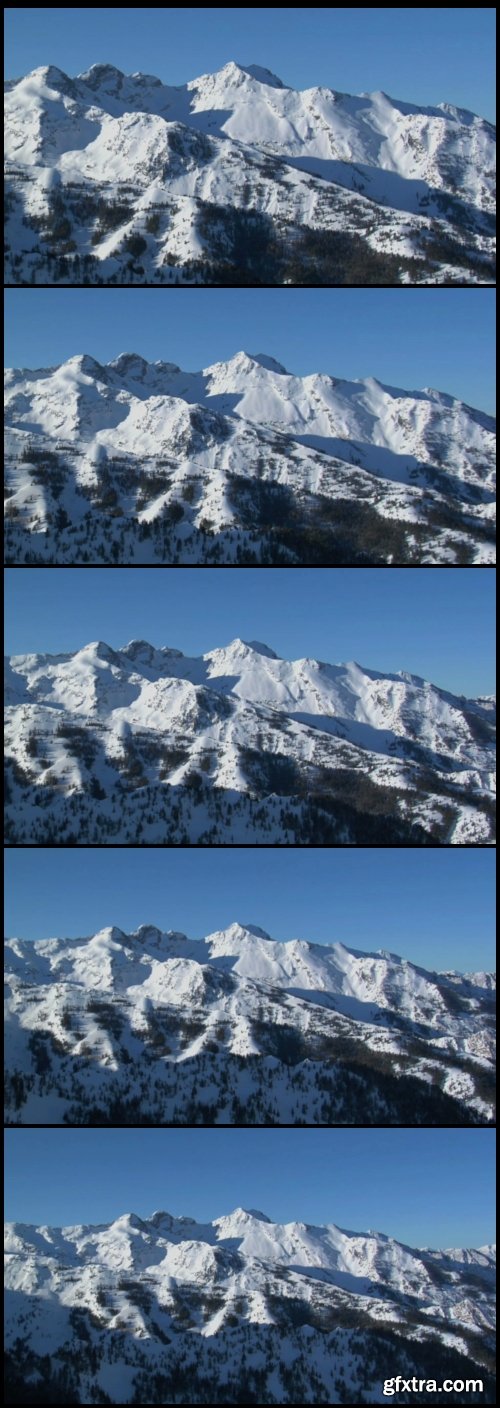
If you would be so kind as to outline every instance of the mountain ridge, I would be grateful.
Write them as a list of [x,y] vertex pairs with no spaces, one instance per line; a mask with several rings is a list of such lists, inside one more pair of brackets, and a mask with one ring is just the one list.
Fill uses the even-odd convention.
[[372,1229],[359,1231],[342,1228],[337,1223],[327,1222],[312,1224],[295,1219],[285,1222],[279,1222],[260,1210],[250,1209],[237,1205],[227,1213],[223,1213],[212,1219],[202,1220],[183,1214],[173,1214],[163,1208],[144,1216],[128,1211],[117,1215],[112,1222],[92,1223],[68,1223],[60,1225],[23,1222],[18,1219],[6,1220],[4,1225],[9,1232],[17,1228],[38,1231],[49,1229],[55,1232],[77,1231],[99,1232],[104,1228],[108,1229],[127,1222],[132,1228],[137,1225],[143,1228],[155,1227],[160,1218],[170,1224],[162,1235],[167,1239],[176,1235],[182,1236],[188,1226],[199,1229],[202,1234],[208,1232],[209,1227],[215,1229],[215,1236],[219,1239],[219,1228],[223,1235],[233,1222],[261,1222],[273,1228],[296,1228],[302,1231],[327,1232],[331,1230],[342,1238],[370,1238],[391,1243],[402,1250],[433,1252],[444,1257],[459,1254],[463,1257],[478,1255],[493,1256],[496,1252],[496,1242],[475,1246],[431,1247],[427,1244],[414,1248],[407,1242],[403,1242],[392,1234]]
[[110,368],[114,370],[123,367],[129,371],[133,363],[145,370],[157,368],[180,374],[181,379],[207,377],[221,369],[225,370],[232,367],[245,369],[249,363],[277,375],[304,382],[308,380],[331,382],[333,386],[343,385],[364,388],[373,386],[398,398],[423,398],[430,396],[447,403],[459,405],[475,414],[478,418],[482,416],[490,428],[495,426],[496,418],[490,413],[473,407],[467,402],[435,387],[409,388],[396,387],[373,376],[346,379],[337,377],[325,371],[299,374],[289,372],[286,366],[267,353],[252,353],[242,348],[229,358],[220,360],[202,369],[183,370],[177,364],[159,359],[151,361],[134,351],[124,352],[106,362],[101,362],[88,352],[76,354],[63,363],[41,368],[26,367],[14,368],[5,368],[5,374],[15,376],[24,372],[35,378],[36,374],[57,371],[62,367],[76,362],[81,363],[83,369],[106,371]]
[[[8,176],[7,281],[79,282],[82,270],[88,282],[253,281],[265,272],[270,283],[321,282],[491,282],[494,128],[485,119],[448,103],[422,108],[379,92],[352,96],[319,86],[297,91],[257,65],[243,66],[230,62],[218,71],[170,88],[151,75],[125,75],[111,65],[95,65],[74,79],[50,65],[6,85]],[[290,257],[290,235],[297,246],[297,258]],[[357,240],[358,265],[349,267]],[[330,248],[321,243],[328,233]]]
[[199,562],[345,563],[494,561],[495,420],[443,391],[406,392],[371,377],[350,381],[319,372],[297,377],[265,354],[240,353],[197,372],[185,372],[169,361],[148,362],[137,354],[125,352],[104,366],[88,354],[76,355],[55,368],[6,371],[6,562],[168,561]]
[[[130,657],[133,663],[144,652],[148,655],[151,665],[164,664],[167,674],[173,660],[200,663],[219,659],[230,654],[257,654],[277,663],[293,665],[309,664],[325,670],[358,672],[373,681],[386,680],[418,685],[428,685],[446,700],[463,699],[468,703],[485,704],[495,704],[496,696],[492,694],[483,694],[476,696],[457,695],[443,686],[427,681],[425,677],[403,669],[394,672],[371,669],[353,658],[332,663],[309,656],[298,656],[291,659],[284,655],[280,655],[264,643],[257,641],[247,641],[235,636],[223,646],[191,656],[175,647],[164,645],[156,647],[141,638],[134,638],[116,649],[103,640],[89,641],[75,652],[25,652],[3,657],[7,660],[68,662],[77,655],[90,651],[107,663],[119,663],[118,656]],[[158,661],[158,657],[165,657],[164,661]]]
[[287,830],[318,837],[325,833],[336,844],[357,844],[369,834],[360,828],[378,815],[379,841],[390,824],[391,836],[420,845],[446,838],[454,844],[491,842],[493,831],[495,705],[492,699],[466,700],[404,671],[396,675],[304,659],[284,661],[270,648],[236,641],[198,657],[139,641],[117,651],[99,641],[70,654],[12,656],[6,663],[7,842],[51,834],[56,816],[58,833],[64,836],[71,814],[82,817],[82,834],[126,835],[133,824],[134,844],[152,844],[188,835],[190,844],[236,843],[250,836],[267,844],[288,844]]
[[355,1401],[383,1402],[382,1385],[396,1367],[406,1375],[439,1362],[440,1373],[475,1380],[480,1372],[486,1402],[492,1401],[495,1249],[414,1249],[385,1234],[345,1232],[332,1223],[317,1227],[304,1222],[277,1223],[263,1214],[236,1209],[205,1224],[158,1211],[147,1220],[127,1212],[110,1223],[61,1228],[7,1224],[6,1329],[8,1386],[24,1373],[47,1386],[54,1378],[76,1401],[91,1402],[104,1390],[112,1402],[159,1402],[174,1391],[179,1402],[227,1402],[228,1381],[235,1391],[245,1365],[247,1402],[305,1402],[312,1386],[318,1401],[343,1402],[347,1391]]
[[[53,80],[68,83],[85,82],[90,76],[98,83],[108,75],[123,81],[128,78],[139,79],[159,85],[167,92],[178,93],[190,88],[194,89],[207,80],[217,80],[223,77],[248,78],[268,86],[275,86],[290,92],[300,93],[321,91],[332,94],[341,99],[370,98],[377,97],[406,108],[411,112],[434,114],[443,112],[452,114],[459,113],[469,118],[479,117],[480,121],[488,123],[488,119],[482,117],[473,110],[445,101],[427,107],[400,99],[379,90],[364,91],[357,95],[351,95],[325,86],[297,89],[286,83],[270,70],[256,64],[244,65],[231,58],[218,70],[204,74],[181,85],[164,85],[162,80],[138,70],[128,74],[112,64],[93,64],[87,69],[72,77],[56,65],[41,65],[31,71],[26,77],[43,74]],[[11,86],[23,81],[22,77],[6,81]],[[266,85],[266,78],[274,80],[271,85]]]
[[[103,1113],[119,1094],[122,1122],[140,1110],[139,1122],[166,1122],[175,1109],[177,1122],[219,1123],[232,1118],[244,1123],[302,1122],[307,1111],[310,1123],[352,1122],[358,1109],[348,1080],[349,1101],[345,1099],[345,1072],[354,1073],[364,1122],[376,1122],[380,1113],[391,1124],[403,1101],[407,1121],[488,1123],[492,1117],[494,1042],[494,974],[435,973],[387,951],[365,952],[338,941],[330,945],[301,940],[275,941],[259,926],[234,923],[199,940],[144,924],[129,934],[111,925],[86,938],[5,941],[6,1021],[6,1107],[11,1121],[102,1122]],[[196,1076],[197,1101],[193,1105],[191,1081]]]

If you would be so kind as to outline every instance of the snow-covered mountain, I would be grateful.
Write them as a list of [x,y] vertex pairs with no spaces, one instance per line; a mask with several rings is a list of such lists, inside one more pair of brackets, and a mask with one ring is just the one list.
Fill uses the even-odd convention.
[[[384,1403],[383,1380],[404,1377],[483,1380],[481,1401],[492,1402],[495,1248],[435,1250],[415,1249],[381,1233],[345,1231],[333,1224],[319,1227],[299,1222],[275,1224],[263,1212],[239,1208],[206,1224],[160,1211],[144,1219],[130,1212],[105,1225],[56,1228],[13,1223],[6,1226],[6,1284],[7,1402],[16,1402],[21,1381],[57,1389],[51,1401],[109,1402]],[[462,1394],[462,1402],[479,1401],[472,1394]],[[417,1401],[433,1401],[423,1392]]]
[[8,167],[7,282],[223,282],[306,283],[493,282],[495,128],[480,117],[447,103],[421,108],[378,92],[354,96],[320,87],[297,92],[265,69],[229,62],[221,70],[174,88],[139,72],[128,77],[112,66],[97,64],[74,79],[50,65],[6,84],[6,144]]
[[368,954],[335,942],[331,947],[302,941],[274,942],[258,927],[236,923],[199,941],[146,924],[130,935],[113,926],[87,938],[31,942],[5,941],[7,1118],[13,1123],[126,1123],[363,1124],[433,1124],[488,1123],[494,1116],[494,1035],[495,981],[492,974],[432,973],[384,950]]
[[136,354],[123,354],[105,366],[84,354],[53,368],[6,371],[6,556],[8,562],[266,562],[381,563],[490,562],[494,560],[495,420],[447,394],[431,389],[407,392],[372,379],[349,381],[321,373],[295,377],[270,356],[241,353],[198,372],[186,372],[169,362],[149,363]]
[[309,659],[283,661],[267,645],[238,640],[195,658],[136,640],[119,650],[95,641],[72,654],[12,656],[6,667],[7,841],[13,844],[237,844],[248,841],[264,844],[484,844],[493,840],[494,700],[458,697],[406,672],[385,675],[354,663],[333,665]]

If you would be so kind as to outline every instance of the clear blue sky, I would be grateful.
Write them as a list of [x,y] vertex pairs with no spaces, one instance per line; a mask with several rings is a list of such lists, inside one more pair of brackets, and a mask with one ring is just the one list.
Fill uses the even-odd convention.
[[238,847],[210,852],[111,848],[87,849],[20,848],[6,851],[6,934],[25,939],[89,936],[110,924],[129,932],[145,923],[178,930],[197,940],[235,921],[257,924],[277,940],[303,939],[318,943],[342,942],[368,952],[384,947],[429,969],[491,970],[495,963],[495,858],[493,850],[392,850],[373,848],[344,853],[314,848],[289,852]]
[[495,573],[490,568],[389,568],[338,568],[242,569],[194,568],[15,568],[6,570],[6,652],[10,654],[36,652],[72,652],[97,639],[117,649],[132,639],[147,639],[154,645],[175,647],[187,654],[200,654],[228,643],[236,637],[264,642],[285,658],[310,657],[333,663],[354,659],[366,667],[384,672],[410,671],[452,691],[470,696],[494,691],[493,653]]
[[185,370],[198,370],[242,351],[272,355],[298,376],[320,371],[348,380],[372,376],[387,384],[412,390],[431,385],[492,414],[495,409],[495,289],[280,290],[184,290],[68,289],[6,290],[6,365],[34,368],[53,365],[84,352],[105,363],[125,351],[134,351],[150,360],[174,361]]
[[332,1222],[351,1231],[379,1230],[413,1246],[479,1246],[494,1241],[494,1131],[484,1130],[360,1130],[347,1128],[340,1130],[140,1130],[6,1130],[6,1220],[58,1225],[112,1221],[127,1211],[146,1217],[158,1209],[209,1221],[240,1206],[258,1209],[276,1221]]
[[6,76],[18,76],[40,65],[55,64],[73,76],[95,63],[111,63],[126,72],[142,70],[159,76],[166,84],[181,84],[205,72],[214,72],[231,59],[245,66],[252,63],[268,67],[292,87],[304,88],[321,85],[351,93],[382,89],[394,96],[425,105],[446,101],[469,108],[494,121],[494,9],[484,8],[301,8],[284,13],[282,8],[134,8],[127,10],[125,23],[117,22],[117,9],[43,8],[7,10],[6,43]]

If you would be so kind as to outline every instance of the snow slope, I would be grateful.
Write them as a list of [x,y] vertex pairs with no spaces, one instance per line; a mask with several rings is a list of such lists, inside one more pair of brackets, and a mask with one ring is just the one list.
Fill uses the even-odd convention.
[[[250,1295],[266,1288],[266,1273],[271,1265],[281,1264],[291,1270],[302,1270],[306,1291],[309,1275],[319,1268],[331,1285],[359,1295],[375,1290],[383,1301],[386,1290],[393,1290],[399,1298],[413,1291],[424,1306],[426,1295],[432,1302],[435,1313],[481,1328],[495,1265],[494,1247],[463,1251],[413,1250],[382,1234],[346,1232],[332,1224],[318,1228],[298,1222],[275,1224],[263,1213],[238,1208],[208,1224],[158,1211],[145,1220],[133,1214],[125,1214],[109,1225],[57,1228],[31,1227],[21,1223],[6,1224],[6,1251],[9,1261],[8,1285],[14,1289],[24,1289],[26,1257],[34,1258],[32,1288],[49,1295],[60,1290],[66,1258],[87,1296],[85,1271],[102,1272],[102,1279],[124,1267],[140,1274],[159,1290],[179,1281],[195,1281],[205,1295],[224,1260],[216,1257],[217,1248],[229,1251],[225,1291],[230,1294],[236,1269],[238,1290]],[[431,1267],[453,1263],[459,1268],[471,1267],[476,1268],[483,1287],[482,1306],[461,1301],[464,1292],[458,1268],[455,1282],[437,1289],[426,1263]],[[370,1313],[376,1315],[381,1306],[370,1305]],[[79,1292],[72,1292],[76,1304]]]
[[[15,1223],[6,1225],[6,1342],[9,1351],[17,1340],[12,1370],[45,1380],[66,1362],[64,1386],[79,1390],[80,1402],[96,1401],[96,1388],[111,1391],[111,1401],[156,1401],[170,1401],[171,1383],[178,1401],[227,1401],[228,1385],[244,1382],[248,1402],[307,1402],[307,1385],[323,1395],[318,1401],[343,1402],[346,1385],[353,1402],[363,1386],[363,1402],[383,1402],[382,1381],[397,1371],[423,1366],[425,1345],[440,1373],[458,1367],[486,1371],[493,1344],[495,1247],[438,1251],[410,1248],[381,1233],[344,1231],[333,1224],[319,1227],[299,1222],[275,1224],[263,1213],[239,1208],[206,1224],[160,1211],[145,1219],[128,1212],[108,1225],[56,1228]],[[492,1401],[489,1375],[485,1401]]]
[[[6,144],[9,176],[7,281],[19,280],[19,254],[24,273],[58,282],[79,280],[74,258],[86,259],[89,277],[133,281],[167,279],[174,267],[191,281],[232,252],[225,211],[252,210],[279,235],[283,227],[348,232],[362,236],[369,252],[383,251],[418,261],[409,281],[419,281],[419,262],[426,278],[426,241],[437,230],[442,242],[430,267],[431,282],[460,278],[490,282],[491,275],[470,263],[470,255],[490,255],[493,234],[495,130],[484,119],[447,103],[424,109],[378,92],[353,96],[317,86],[298,93],[266,69],[229,62],[219,71],[171,88],[148,74],[125,75],[111,65],[95,65],[73,80],[55,66],[42,67],[6,85]],[[102,221],[102,209],[81,200],[96,195],[119,206],[118,218]],[[66,200],[63,231],[49,221],[53,197]],[[132,233],[142,240],[139,269],[125,243]],[[48,244],[41,252],[34,232],[48,233]],[[391,281],[400,281],[397,264]],[[47,246],[53,257],[47,269]]]
[[159,650],[138,640],[117,651],[97,641],[72,654],[13,656],[7,666],[6,754],[12,766],[7,778],[7,840],[65,836],[71,814],[77,821],[76,844],[91,834],[137,840],[142,844],[183,837],[198,843],[232,843],[269,832],[266,844],[288,843],[288,830],[297,827],[309,845],[322,836],[349,844],[369,837],[362,825],[377,813],[380,838],[420,844],[454,842],[456,828],[467,822],[467,843],[491,841],[494,782],[494,705],[492,699],[466,700],[407,673],[383,675],[354,663],[332,665],[308,659],[289,662],[279,658],[267,646],[238,640],[193,659],[167,646]]
[[241,353],[194,374],[162,361],[151,364],[130,352],[103,366],[88,355],[75,356],[59,367],[5,372],[6,428],[7,561],[171,560],[192,561],[267,560],[317,560],[318,540],[325,561],[492,562],[494,551],[495,420],[445,393],[433,390],[407,391],[369,379],[351,382],[321,373],[297,378],[269,356]]
[[[357,1113],[352,1096],[346,1106],[342,1081],[349,1066],[361,1083],[363,1122],[376,1122],[381,1108],[388,1123],[398,1122],[399,1100],[406,1101],[409,1123],[449,1121],[488,1122],[493,1112],[494,1028],[494,976],[431,973],[392,953],[362,953],[338,942],[328,947],[297,940],[278,944],[257,926],[234,924],[199,941],[146,924],[130,935],[112,926],[88,938],[27,943],[15,938],[5,944],[7,1111],[13,1120],[85,1123],[120,1095],[122,1119],[134,1111],[140,1097],[141,1120],[164,1122],[176,1111],[177,1120],[196,1122],[210,1111],[210,1123],[235,1118],[247,1123],[295,1121],[307,1111],[307,1123],[325,1123],[324,1092],[330,1082],[339,1123],[352,1122]],[[389,1071],[394,1088],[383,1089],[383,1076]],[[195,1070],[198,1106],[193,1106],[192,1081]]]

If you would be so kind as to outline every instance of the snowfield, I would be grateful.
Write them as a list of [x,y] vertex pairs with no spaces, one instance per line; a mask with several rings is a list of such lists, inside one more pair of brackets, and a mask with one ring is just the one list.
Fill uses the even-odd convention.
[[265,844],[464,844],[491,844],[494,834],[495,705],[492,698],[470,699],[456,696],[406,672],[384,675],[351,662],[339,666],[307,659],[290,662],[279,658],[266,644],[238,640],[193,659],[174,649],[134,640],[118,651],[96,641],[73,654],[12,656],[6,667],[6,836],[8,844],[238,844],[242,839]]
[[171,88],[149,74],[125,75],[111,65],[97,64],[73,79],[51,64],[6,84],[7,222],[6,282],[59,283],[230,282],[299,283],[494,283],[495,129],[481,117],[447,103],[421,108],[379,92],[354,96],[319,87],[295,92],[266,69],[229,62],[219,71]]
[[329,1402],[384,1402],[383,1381],[398,1372],[406,1376],[484,1379],[484,1402],[494,1402],[492,1371],[494,1312],[495,1248],[433,1250],[408,1247],[381,1233],[344,1231],[333,1224],[318,1227],[299,1222],[275,1224],[262,1212],[239,1208],[206,1224],[160,1211],[145,1219],[128,1212],[108,1225],[53,1228],[13,1223],[6,1226],[6,1296],[7,1394],[26,1378],[66,1392],[66,1402],[240,1402],[260,1403]]
[[495,420],[447,394],[430,388],[415,392],[384,385],[373,378],[352,382],[321,373],[298,378],[268,355],[242,353],[193,374],[161,360],[152,364],[129,352],[104,366],[85,353],[55,367],[6,371],[6,560],[10,563],[282,563],[365,564],[492,563],[495,559]]
[[495,982],[492,974],[431,973],[390,952],[363,953],[338,942],[329,947],[300,941],[274,942],[260,927],[235,924],[200,941],[146,924],[130,935],[113,926],[87,938],[28,942],[13,938],[5,943],[6,1117],[10,1123],[102,1124],[119,1119],[122,1123],[367,1124],[488,1124],[494,1117],[494,1038]]

